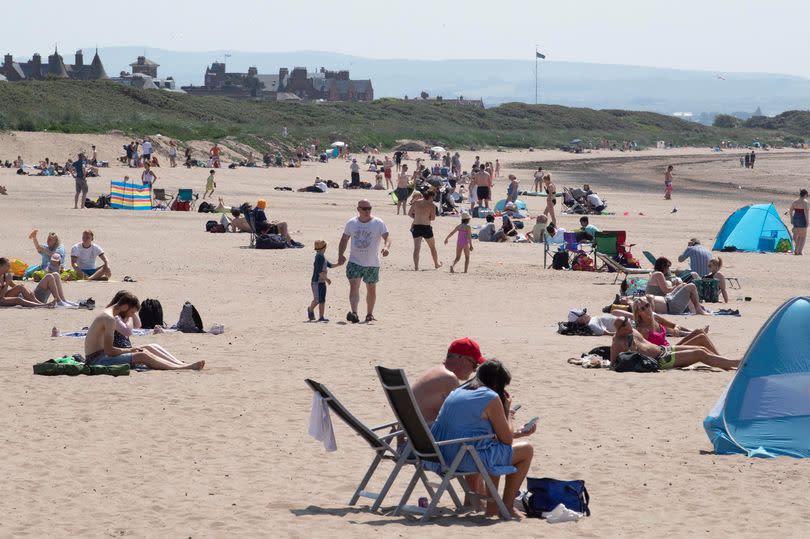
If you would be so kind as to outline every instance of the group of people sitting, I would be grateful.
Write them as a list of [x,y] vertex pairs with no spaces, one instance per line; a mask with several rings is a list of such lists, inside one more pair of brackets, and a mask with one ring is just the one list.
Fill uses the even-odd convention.
[[[519,488],[527,474],[533,458],[533,445],[520,439],[530,436],[536,431],[536,425],[525,429],[516,423],[512,397],[507,389],[512,378],[508,369],[498,360],[484,358],[477,342],[468,338],[454,340],[450,345],[443,363],[427,371],[412,386],[413,394],[423,416],[437,442],[464,437],[494,435],[473,443],[497,489],[500,475],[506,475],[503,491],[503,502],[514,518],[521,519],[524,515],[514,508],[514,501]],[[461,448],[457,445],[441,445],[441,451],[446,462],[452,462]],[[478,475],[468,478],[471,489],[482,495],[487,494],[483,479]],[[458,470],[465,473],[477,470],[471,457],[468,453],[462,460]],[[487,516],[498,516],[497,504],[489,501],[484,509]]]
[[[0,272],[3,276],[2,285],[0,289],[0,306],[45,307],[78,307],[76,303],[67,300],[62,287],[63,275],[67,275],[65,279],[107,281],[111,275],[110,266],[103,249],[93,241],[95,236],[91,230],[85,230],[82,235],[82,240],[71,248],[69,266],[66,257],[66,251],[57,234],[53,232],[49,233],[44,245],[38,241],[38,230],[34,229],[29,236],[37,252],[41,257],[40,264],[29,267],[23,275],[23,279],[35,278],[38,282],[33,291],[29,291],[24,284],[13,282],[10,259],[0,257]],[[96,267],[96,259],[100,259],[103,263],[101,267]]]

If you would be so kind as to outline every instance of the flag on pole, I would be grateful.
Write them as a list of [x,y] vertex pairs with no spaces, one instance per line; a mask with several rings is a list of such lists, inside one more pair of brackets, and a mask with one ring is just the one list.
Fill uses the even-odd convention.
[[141,210],[151,210],[151,198],[149,186],[120,182],[111,182],[110,195],[110,207],[118,209]]
[[545,55],[541,53],[536,51],[536,58],[543,59],[547,58],[546,57]]

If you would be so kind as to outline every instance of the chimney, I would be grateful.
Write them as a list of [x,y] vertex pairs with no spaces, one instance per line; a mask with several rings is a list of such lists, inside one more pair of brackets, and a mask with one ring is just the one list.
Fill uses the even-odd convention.
[[145,63],[145,56],[138,56],[137,59],[137,64],[140,65],[144,65]]
[[13,56],[10,54],[5,54],[4,59],[4,67],[10,67],[10,66],[13,62]]
[[256,77],[258,73],[257,69],[255,66],[251,66],[248,70],[248,76],[251,77]]
[[82,67],[83,65],[83,53],[81,49],[80,49],[76,51],[75,56],[75,66],[78,67]]

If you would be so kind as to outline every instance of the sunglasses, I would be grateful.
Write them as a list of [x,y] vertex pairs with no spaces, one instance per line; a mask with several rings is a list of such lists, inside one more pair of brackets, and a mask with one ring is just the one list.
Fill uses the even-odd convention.
[[358,210],[363,211],[369,211],[373,208],[370,206],[366,206],[368,207],[358,207]]

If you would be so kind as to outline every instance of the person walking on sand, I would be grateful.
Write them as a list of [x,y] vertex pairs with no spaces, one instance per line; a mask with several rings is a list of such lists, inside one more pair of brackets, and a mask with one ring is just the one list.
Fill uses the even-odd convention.
[[213,168],[220,168],[220,158],[221,150],[218,145],[215,143],[209,151],[209,155]]
[[408,185],[410,180],[410,176],[408,173],[408,164],[401,165],[401,170],[398,175],[397,186],[395,191],[395,195],[397,198],[396,207],[397,205],[397,215],[400,215],[400,209],[402,209],[402,215],[407,215],[407,203],[409,192]]
[[491,199],[492,177],[488,171],[483,167],[480,167],[477,173],[474,173],[472,177],[476,187],[476,196],[479,205],[489,208],[489,203]]
[[87,365],[111,365],[128,364],[132,366],[143,365],[156,370],[201,370],[206,362],[202,360],[192,363],[178,363],[167,360],[141,348],[118,348],[113,345],[114,335],[116,328],[116,317],[125,320],[135,315],[140,308],[140,302],[133,294],[126,292],[121,292],[117,303],[106,308],[97,316],[91,324],[85,338],[85,360]]
[[87,162],[83,153],[79,153],[77,160],[73,162],[70,172],[75,181],[74,209],[79,209],[79,203],[80,195],[82,203],[81,208],[85,207],[84,203],[89,189],[87,181]]
[[204,199],[210,194],[212,199],[213,197],[214,191],[216,187],[215,176],[215,170],[211,169],[208,177],[206,181],[206,186],[203,198]]
[[673,189],[672,183],[673,179],[673,172],[674,166],[669,164],[665,173],[665,178],[664,183],[665,187],[664,200],[670,200]]
[[800,189],[799,198],[794,201],[790,207],[790,219],[793,226],[794,252],[795,255],[803,255],[803,250],[806,240],[809,210],[807,201],[808,193],[807,189]]
[[428,190],[423,193],[423,198],[412,203],[410,210],[408,214],[413,220],[411,231],[414,243],[413,259],[414,261],[414,270],[418,272],[419,266],[419,261],[422,239],[424,238],[428,245],[432,256],[435,269],[441,267],[442,263],[438,261],[438,256],[435,244],[434,234],[431,223],[435,220],[436,214],[436,207],[433,201],[433,192]]
[[178,155],[176,143],[173,139],[169,142],[168,155],[171,169],[177,167],[176,163],[177,155]]
[[454,273],[454,267],[459,261],[463,252],[465,258],[464,269],[464,273],[468,272],[470,256],[471,251],[473,250],[472,239],[472,230],[469,224],[470,220],[470,214],[464,211],[461,216],[461,223],[449,233],[444,242],[446,246],[450,239],[454,234],[458,233],[456,251],[456,256],[454,261],[449,268],[450,273]]
[[556,193],[556,187],[552,180],[551,175],[548,173],[543,176],[543,187],[546,194],[546,207],[543,212],[543,215],[548,217],[551,223],[556,224],[555,206],[557,202]]
[[[379,280],[380,260],[380,253],[384,257],[388,256],[391,243],[388,230],[384,222],[371,214],[372,204],[366,199],[362,199],[358,202],[357,209],[359,215],[346,223],[339,245],[338,267],[348,261],[344,253],[351,239],[351,246],[346,273],[350,286],[350,293],[349,297],[351,310],[347,314],[347,320],[353,323],[359,323],[359,318],[357,313],[359,301],[361,279],[366,285],[366,299],[367,309],[366,322],[375,321],[373,311],[376,301],[376,285]],[[378,249],[382,239],[384,247]]]
[[395,187],[392,178],[392,174],[394,163],[389,156],[385,156],[384,163],[383,165],[384,169],[385,189],[388,190],[388,189],[393,190]]

